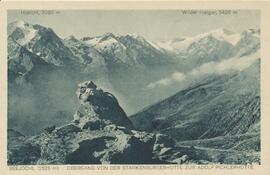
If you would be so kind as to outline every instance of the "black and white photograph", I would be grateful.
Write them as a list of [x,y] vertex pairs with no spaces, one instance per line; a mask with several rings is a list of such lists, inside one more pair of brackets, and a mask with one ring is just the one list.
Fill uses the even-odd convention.
[[212,10],[189,10],[182,9],[172,10],[24,10],[7,10],[7,38],[8,92],[7,103],[8,107],[7,140],[7,165],[58,165],[81,164],[228,164],[236,165],[261,164],[260,154],[261,150],[261,98],[260,39],[261,27],[260,10]]

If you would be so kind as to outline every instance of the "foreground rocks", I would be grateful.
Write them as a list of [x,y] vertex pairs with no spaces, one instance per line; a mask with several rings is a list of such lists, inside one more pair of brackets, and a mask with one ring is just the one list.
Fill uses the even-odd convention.
[[78,89],[76,93],[79,101],[79,106],[74,115],[74,120],[64,126],[58,127],[51,126],[47,128],[39,135],[28,138],[14,131],[9,134],[13,141],[9,143],[8,152],[8,163],[11,164],[148,164],[171,163],[183,163],[189,159],[188,155],[180,152],[175,147],[175,142],[167,136],[162,134],[154,134],[135,130],[132,124],[118,103],[116,98],[112,94],[105,92],[97,87],[93,82],[88,81],[78,85]]

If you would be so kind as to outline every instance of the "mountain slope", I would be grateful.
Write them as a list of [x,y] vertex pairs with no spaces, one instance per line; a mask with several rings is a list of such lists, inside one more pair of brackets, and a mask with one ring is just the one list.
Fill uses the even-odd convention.
[[9,38],[8,41],[8,64],[9,78],[9,82],[11,82],[15,80],[23,77],[26,78],[26,76],[29,76],[29,72],[34,70],[35,69],[45,69],[49,70],[54,69],[52,68],[56,66],[51,65],[46,62],[41,58],[20,45],[15,41],[11,38]]
[[131,119],[136,127],[141,130],[154,131],[154,132],[165,133],[178,140],[192,140],[206,138],[211,138],[219,136],[243,134],[249,132],[253,128],[259,127],[258,123],[260,119],[260,87],[259,60],[248,68],[238,73],[227,74],[218,76],[211,76],[180,92],[132,116]]

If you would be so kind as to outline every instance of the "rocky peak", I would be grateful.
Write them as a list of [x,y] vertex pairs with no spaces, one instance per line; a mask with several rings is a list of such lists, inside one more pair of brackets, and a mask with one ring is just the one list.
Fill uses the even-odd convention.
[[18,44],[23,45],[27,44],[29,42],[36,36],[38,31],[31,25],[29,23],[22,21],[15,21],[15,22],[8,24],[8,33],[9,37],[10,37],[15,40]]
[[37,55],[41,58],[46,62],[53,65],[58,66],[76,65],[77,58],[73,55],[70,49],[64,45],[61,38],[57,36],[57,34],[50,28],[45,27],[37,24],[31,24],[26,22],[20,21],[19,21],[8,24],[8,37],[13,39],[15,42],[24,47],[31,52]]
[[25,28],[30,26],[30,24],[24,21],[19,20],[21,21],[15,21],[11,23],[8,24],[8,28],[10,32],[11,29],[18,28]]
[[105,40],[109,38],[115,38],[115,35],[112,33],[108,32],[104,34],[101,38]]
[[80,104],[79,108],[76,114],[75,113],[74,119],[79,121],[80,122],[86,123],[94,118],[105,120],[117,125],[123,126],[132,130],[133,126],[131,122],[123,110],[120,106],[116,98],[111,94],[107,92],[105,92],[101,89],[96,86],[94,82],[90,81],[86,81],[78,85],[78,88],[76,93]]

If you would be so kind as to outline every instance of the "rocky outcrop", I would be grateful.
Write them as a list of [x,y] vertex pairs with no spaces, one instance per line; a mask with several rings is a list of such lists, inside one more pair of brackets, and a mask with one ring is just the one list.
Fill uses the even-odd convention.
[[9,164],[147,164],[170,163],[182,163],[188,160],[188,156],[180,153],[175,147],[175,142],[167,136],[162,134],[155,134],[134,130],[132,124],[118,103],[116,98],[112,94],[105,92],[97,87],[92,81],[87,81],[79,85],[77,92],[77,96],[79,101],[79,106],[74,115],[74,120],[64,126],[58,127],[53,126],[45,128],[41,134],[33,137],[27,138],[20,134],[13,132],[13,136],[17,138],[16,142],[9,146]]
[[[98,89],[96,85],[91,81],[86,81],[86,82],[79,84],[79,87],[76,93],[79,100],[80,104],[79,108],[74,117],[75,120],[81,124],[79,125],[84,125],[88,122],[94,120],[96,120],[96,118],[105,120],[120,126],[125,126],[126,128],[133,129],[133,126],[131,122],[127,117],[127,116],[123,110],[119,105],[117,99],[111,94],[107,92],[103,92],[103,90],[102,89]],[[83,118],[80,117],[83,116]]]

